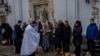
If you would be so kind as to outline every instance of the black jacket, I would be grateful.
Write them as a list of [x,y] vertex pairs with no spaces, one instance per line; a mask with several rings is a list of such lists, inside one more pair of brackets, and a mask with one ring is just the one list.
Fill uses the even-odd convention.
[[59,26],[60,34],[60,38],[63,39],[65,38],[65,29],[66,27],[62,22]]
[[1,33],[3,29],[4,30],[5,30],[2,34],[4,38],[8,38],[11,37],[12,33],[12,29],[10,25],[6,23],[3,23],[1,27]]
[[55,38],[60,38],[61,36],[61,32],[60,28],[56,28],[55,31],[54,36],[55,34]]
[[0,25],[0,35],[2,35],[2,31],[1,33],[2,29]]
[[65,27],[64,32],[65,36],[64,34],[64,39],[69,40],[70,40],[71,34],[71,27],[69,26],[67,27]]
[[73,34],[74,39],[73,40],[74,45],[81,45],[82,43],[82,27],[80,26],[76,27],[74,27]]
[[20,26],[21,25],[16,25],[14,26],[16,35],[16,39],[22,39],[23,35],[23,31]]

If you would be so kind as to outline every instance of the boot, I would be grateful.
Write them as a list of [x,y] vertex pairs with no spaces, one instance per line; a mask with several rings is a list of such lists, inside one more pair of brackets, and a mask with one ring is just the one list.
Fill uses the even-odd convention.
[[65,56],[70,56],[70,53],[65,53]]

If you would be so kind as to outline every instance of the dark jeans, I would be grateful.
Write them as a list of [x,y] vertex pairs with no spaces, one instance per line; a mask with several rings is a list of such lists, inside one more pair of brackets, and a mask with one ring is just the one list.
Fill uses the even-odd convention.
[[69,48],[70,40],[69,42],[70,38],[69,40],[62,40],[62,44],[64,53],[68,53],[69,51],[70,46]]
[[75,45],[75,49],[74,54],[75,52],[76,56],[80,56],[81,52],[81,45]]
[[21,49],[21,45],[22,43],[21,39],[18,39],[14,40],[15,52],[16,53],[18,53],[19,54]]
[[94,40],[87,40],[87,44],[88,50],[91,54],[91,56],[95,56],[95,46],[96,42],[95,44]]

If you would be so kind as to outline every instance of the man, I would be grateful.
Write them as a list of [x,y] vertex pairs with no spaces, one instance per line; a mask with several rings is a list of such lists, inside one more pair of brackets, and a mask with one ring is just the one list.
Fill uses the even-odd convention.
[[94,23],[94,19],[90,19],[90,24],[87,28],[86,38],[87,40],[87,44],[88,50],[91,56],[95,56],[95,43],[97,39],[98,41],[98,33],[99,35],[98,30],[96,23]]
[[36,28],[36,23],[37,22],[33,21],[30,26],[29,24],[26,28],[23,39],[21,49],[21,55],[24,56],[35,56],[35,52],[39,44],[40,36],[41,35],[37,32],[35,26]]
[[14,26],[16,35],[16,39],[14,41],[15,49],[15,53],[18,53],[19,55],[20,51],[22,42],[23,36],[23,32],[21,27],[22,21],[20,19],[17,24]]

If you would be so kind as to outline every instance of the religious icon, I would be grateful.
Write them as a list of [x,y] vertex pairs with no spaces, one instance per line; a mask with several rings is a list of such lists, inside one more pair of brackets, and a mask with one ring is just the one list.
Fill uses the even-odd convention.
[[48,19],[48,5],[47,4],[44,4],[40,5],[34,5],[34,19],[38,19],[36,18],[41,19],[41,21],[49,20]]

